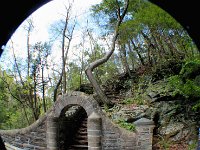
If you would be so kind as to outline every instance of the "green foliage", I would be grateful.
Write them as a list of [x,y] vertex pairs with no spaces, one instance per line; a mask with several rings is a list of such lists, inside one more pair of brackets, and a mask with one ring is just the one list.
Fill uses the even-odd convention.
[[194,59],[196,60],[188,61],[183,65],[183,66],[179,74],[179,75],[172,76],[169,78],[169,82],[170,86],[174,89],[174,93],[176,94],[180,94],[188,98],[191,97],[200,97],[200,86],[198,82],[198,77],[200,73],[200,60]]
[[129,98],[125,99],[121,102],[124,104],[133,104],[134,103],[134,99],[132,98]]
[[176,29],[180,29],[181,27],[179,23],[172,17],[169,14],[159,7],[158,6],[148,2],[145,2],[144,6],[140,10],[137,14],[134,15],[136,19],[137,20],[143,24],[148,25],[154,27],[162,27],[163,29],[167,29],[171,28]]
[[100,77],[101,83],[103,84],[109,79],[113,79],[114,81],[113,76],[115,76],[117,73],[117,69],[114,63],[110,61],[108,61],[106,65],[105,63],[105,66],[101,66],[103,67],[102,74]]
[[168,78],[169,83],[168,81],[168,85],[172,90],[173,88],[173,96],[176,96],[174,95],[181,93],[179,94],[183,94],[181,90],[183,83],[179,75],[175,75]]
[[[19,103],[10,97],[6,100],[4,100],[0,99],[0,117],[1,119],[0,124],[0,128],[3,129],[9,129],[20,128],[24,127],[28,125],[28,123],[25,117],[24,110],[21,108]],[[31,112],[28,107],[27,109],[26,107],[26,112],[30,118],[30,116],[32,116]]]
[[180,95],[184,97],[185,97],[185,99],[190,101],[192,104],[192,110],[195,111],[199,111],[200,107],[200,86],[199,82],[200,72],[200,60],[198,59],[194,59],[192,60],[187,60],[185,64],[183,66],[179,74],[177,75],[172,76],[167,80],[169,81],[168,84],[173,92],[173,96]]
[[81,83],[79,82],[84,82],[79,80],[81,80],[81,76],[80,71],[81,71],[78,65],[77,64],[72,62],[72,63],[69,64],[69,71],[67,75],[68,77],[67,82],[68,80],[67,86],[68,84],[68,88],[71,90],[74,90],[78,88],[78,86],[79,88]]
[[131,123],[128,123],[124,120],[120,119],[115,122],[121,127],[126,129],[130,131],[135,131],[135,125]]
[[[1,72],[0,70],[0,128],[3,129],[8,129],[19,128],[24,127],[28,125],[28,122],[24,112],[26,109],[26,114],[29,120],[32,118],[32,113],[28,107],[23,109],[24,106],[27,106],[25,101],[19,96],[23,93],[24,98],[27,93],[28,93],[26,89],[22,88],[22,86],[21,86],[15,82],[14,77],[10,75],[5,71]],[[23,101],[23,105],[22,103]]]
[[122,37],[122,39],[132,38],[137,36],[141,31],[143,31],[147,32],[147,29],[155,29],[162,30],[168,32],[168,30],[171,30],[172,31],[176,29],[183,29],[179,23],[171,16],[165,11],[156,5],[144,0],[133,0],[135,1],[130,1],[128,17],[120,27],[120,30],[124,33]]
[[190,60],[185,63],[180,72],[181,77],[184,79],[193,79],[198,75],[200,74],[200,59],[196,59],[198,58],[195,59],[190,61]]
[[[12,109],[13,108],[9,108],[6,113],[7,119],[2,124],[1,128],[4,129],[14,129],[21,128],[25,127],[29,125],[26,119],[25,120],[25,116],[22,109],[18,108]],[[29,109],[29,115],[31,115],[31,111]]]
[[91,10],[93,13],[94,18],[97,20],[98,24],[99,24],[106,30],[110,29],[111,31],[116,23],[117,19],[117,16],[118,18],[116,11],[117,13],[118,5],[121,6],[123,5],[124,1],[118,0],[119,4],[117,4],[115,0],[111,0],[107,1],[108,0],[104,0],[99,4],[93,5],[91,9]]
[[192,143],[188,145],[188,150],[196,150],[198,145],[198,141],[196,140],[194,141],[192,141]]
[[174,89],[174,97],[177,93],[178,94],[182,95],[187,98],[191,97],[189,98],[193,98],[197,97],[196,98],[200,97],[200,86],[196,85],[196,83],[192,80],[187,79],[185,82],[183,82],[181,77],[178,75],[176,76],[170,77],[169,81],[171,85]]
[[147,88],[147,87],[151,87],[151,78],[148,77],[150,76],[144,76],[146,75],[142,76],[138,77],[138,78],[135,82],[137,83],[132,83],[132,85],[130,85],[131,89],[132,96],[124,99],[122,102],[123,104],[127,105],[131,104],[142,105],[148,104],[148,102],[146,100],[145,96],[145,92]]
[[190,80],[186,80],[186,82],[182,87],[180,90],[183,92],[181,93],[185,93],[183,94],[189,97],[200,97],[200,86],[196,85],[196,83],[194,81]]
[[160,139],[158,143],[161,148],[165,150],[169,150],[172,143],[168,138],[161,136],[159,136]]
[[136,95],[132,98],[126,98],[126,99],[122,101],[122,104],[128,105],[131,104],[144,105],[145,103],[143,96],[139,94]]
[[200,110],[200,101],[199,99],[196,103],[196,104],[193,105],[192,110],[196,112],[199,110]]
[[3,104],[2,99],[0,99],[0,128],[2,128],[3,124],[7,119],[6,111],[7,111],[5,108]]

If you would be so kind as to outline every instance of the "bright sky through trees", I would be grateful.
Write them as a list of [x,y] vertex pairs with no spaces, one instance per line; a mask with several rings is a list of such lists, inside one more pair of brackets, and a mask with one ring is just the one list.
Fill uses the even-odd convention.
[[[25,55],[26,50],[27,42],[26,44],[27,33],[24,28],[27,19],[31,18],[33,19],[34,27],[34,31],[31,33],[30,44],[35,44],[35,43],[40,41],[44,42],[49,40],[49,29],[52,24],[56,21],[58,21],[63,17],[65,10],[65,4],[66,6],[69,2],[72,2],[72,0],[53,0],[42,6],[30,15],[18,28],[14,33],[11,38],[13,42],[16,55],[20,56],[22,59],[27,57],[26,53]],[[84,26],[88,18],[89,12],[89,8],[93,5],[101,2],[101,0],[83,0],[85,1],[79,0],[73,0],[73,8],[72,12],[71,17],[76,17],[78,21],[78,27],[80,28],[84,28],[81,26]],[[10,49],[6,48],[5,49],[3,53],[4,55],[8,56],[12,55],[12,53]],[[76,36],[80,38],[80,33],[76,32]],[[7,45],[10,45],[8,44],[12,41],[8,41]]]

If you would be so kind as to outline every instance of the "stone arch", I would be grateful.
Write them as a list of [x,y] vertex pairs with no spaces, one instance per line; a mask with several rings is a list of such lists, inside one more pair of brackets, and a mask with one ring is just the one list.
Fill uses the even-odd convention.
[[77,92],[72,91],[74,92],[70,92],[64,95],[59,96],[53,107],[54,107],[53,111],[52,112],[54,116],[55,117],[59,117],[62,110],[68,105],[78,105],[84,108],[87,114],[87,116],[90,116],[92,112],[100,112],[100,108],[97,102],[92,97],[81,92]]
[[97,149],[101,149],[101,128],[102,124],[101,115],[101,110],[98,104],[92,97],[81,92],[70,92],[59,97],[53,106],[53,109],[47,118],[47,129],[46,133],[47,147],[48,150],[57,150],[59,146],[58,145],[58,129],[59,131],[58,123],[59,117],[62,111],[63,110],[69,105],[76,105],[80,106],[84,109],[87,114],[88,120],[87,122],[88,126],[87,131],[88,129],[88,147],[90,150]]

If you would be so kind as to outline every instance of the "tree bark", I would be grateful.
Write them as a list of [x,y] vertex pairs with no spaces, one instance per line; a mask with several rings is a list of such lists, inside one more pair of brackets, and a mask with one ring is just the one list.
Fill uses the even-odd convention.
[[135,58],[133,50],[131,47],[131,44],[129,40],[128,44],[129,54],[131,56],[129,56],[131,60],[132,70],[134,70],[135,69],[135,65],[134,60]]
[[45,87],[44,74],[44,64],[42,64],[42,93],[43,107],[45,113],[47,109],[46,107],[45,94]]
[[33,110],[34,118],[36,121],[39,117],[39,111],[38,113],[39,108],[36,106],[38,106],[37,99],[37,88],[36,90],[37,86],[36,88],[37,84],[36,77],[36,72],[34,72],[33,76],[34,80],[33,78],[34,84],[34,104],[32,110]]
[[118,46],[120,47],[120,55],[123,67],[124,67],[124,72],[127,73],[128,73],[128,74],[131,78],[131,74],[127,59],[127,56],[126,47],[124,43],[123,45]]
[[[100,99],[103,103],[104,104],[108,106],[113,106],[113,104],[106,96],[102,90],[100,86],[97,82],[93,75],[92,71],[99,66],[108,61],[108,60],[111,56],[113,53],[115,49],[115,44],[119,34],[119,27],[121,24],[124,17],[126,13],[128,8],[129,0],[126,0],[124,10],[121,16],[120,13],[120,8],[118,4],[118,7],[117,12],[118,16],[118,20],[115,28],[114,35],[112,41],[111,50],[106,53],[104,57],[93,62],[89,64],[85,71],[88,78],[92,85],[94,89],[98,95]],[[117,3],[119,2],[117,1],[116,1]]]
[[65,64],[66,66],[65,61],[65,39],[66,37],[65,36],[68,24],[69,16],[69,12],[70,8],[68,8],[67,11],[67,15],[65,19],[65,24],[62,35],[62,59],[63,63],[62,61],[63,64],[62,71],[63,69],[62,74],[63,78],[62,76],[63,83],[63,94],[67,93],[66,92],[66,75]]
[[[67,12],[65,13],[67,13],[65,19],[65,23],[64,28],[62,34],[62,72],[61,72],[59,80],[55,87],[54,92],[54,96],[53,98],[54,102],[56,101],[57,97],[57,92],[59,87],[62,82],[63,82],[63,92],[61,93],[65,94],[67,90],[66,72],[66,63],[67,59],[70,46],[72,40],[73,34],[76,24],[76,21],[74,24],[72,28],[71,33],[69,30],[69,34],[70,35],[66,36],[66,32],[68,31],[68,22],[70,18],[68,17],[70,17],[70,13],[72,5],[71,3],[70,5],[67,9],[66,7]],[[67,37],[68,41],[67,48],[65,45],[65,41]]]
[[27,75],[29,78],[30,72],[30,42],[29,44],[30,38],[30,33],[33,27],[32,22],[32,20],[28,20],[28,24],[29,24],[27,31],[27,59],[28,57],[27,64],[27,68],[28,66],[27,71]]
[[144,59],[143,58],[138,50],[139,47],[136,47],[135,43],[134,42],[132,38],[131,40],[130,40],[138,56],[140,61],[143,66],[145,65]]
[[54,94],[53,101],[55,102],[57,98],[57,92],[60,85],[62,81],[63,73],[63,68],[58,82],[57,83],[55,88],[54,89]]

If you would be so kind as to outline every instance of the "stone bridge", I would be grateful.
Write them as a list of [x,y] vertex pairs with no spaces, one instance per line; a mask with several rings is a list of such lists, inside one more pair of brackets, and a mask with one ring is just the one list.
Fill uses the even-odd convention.
[[[9,144],[22,149],[43,150],[62,150],[61,146],[62,144],[66,145],[69,140],[72,133],[74,134],[73,130],[76,131],[75,127],[77,123],[75,120],[81,120],[85,116],[87,120],[87,149],[92,150],[152,150],[152,144],[153,130],[154,126],[153,121],[143,118],[140,119],[135,122],[136,128],[136,132],[131,132],[124,129],[113,123],[106,115],[99,106],[95,99],[91,95],[87,95],[81,92],[68,92],[67,94],[59,96],[53,107],[35,122],[31,125],[25,128],[20,129],[6,130],[0,130],[0,134],[6,144]],[[62,120],[63,116],[68,119]],[[67,133],[71,132],[71,134]],[[64,140],[64,138],[68,138]]]

